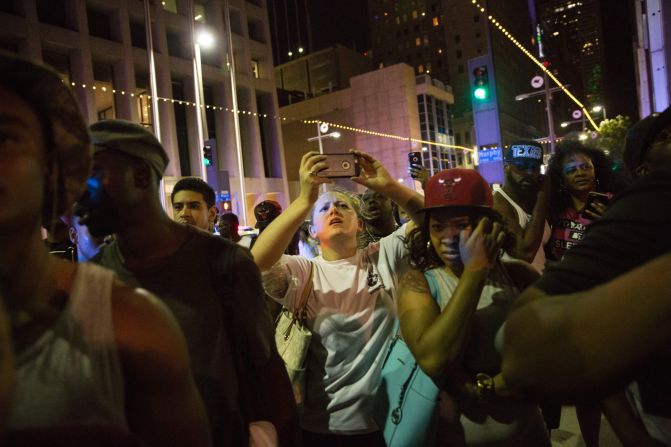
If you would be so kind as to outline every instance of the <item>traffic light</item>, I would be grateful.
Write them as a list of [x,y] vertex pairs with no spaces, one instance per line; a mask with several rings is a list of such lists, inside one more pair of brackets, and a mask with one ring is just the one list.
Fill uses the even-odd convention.
[[490,96],[489,85],[488,73],[486,65],[482,65],[477,67],[473,71],[473,96],[475,100],[480,101],[484,101],[488,100]]
[[211,145],[205,145],[203,149],[203,153],[204,165],[207,167],[211,167],[214,165],[213,158],[213,149]]

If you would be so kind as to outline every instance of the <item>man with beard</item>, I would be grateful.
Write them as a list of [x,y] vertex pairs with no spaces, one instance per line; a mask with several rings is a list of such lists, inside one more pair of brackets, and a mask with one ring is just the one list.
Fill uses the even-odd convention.
[[549,240],[551,233],[546,219],[549,207],[551,186],[549,179],[539,173],[543,155],[543,147],[534,141],[520,141],[511,143],[505,152],[504,161],[504,183],[503,188],[495,188],[493,208],[503,216],[505,227],[511,240],[506,241],[506,253],[511,257],[530,262],[537,271],[542,272],[544,268],[545,260],[544,246]]
[[175,185],[171,194],[171,198],[173,209],[173,216],[174,220],[180,223],[187,224],[208,232],[212,232],[215,219],[217,216],[217,212],[215,204],[215,193],[211,186],[201,179],[196,177],[186,177],[179,180]]
[[[94,155],[93,177],[89,182],[89,196],[83,205],[83,221],[89,228],[92,235],[115,234],[116,239],[103,248],[94,261],[115,271],[127,284],[144,288],[159,296],[174,313],[185,334],[195,381],[202,395],[210,420],[214,444],[218,446],[246,445],[248,441],[248,423],[261,419],[272,420],[283,442],[290,443],[292,420],[297,419],[292,392],[282,361],[276,351],[272,321],[265,307],[259,271],[248,251],[223,239],[188,225],[182,225],[170,219],[161,206],[159,184],[169,160],[161,144],[148,130],[138,124],[121,120],[104,120],[90,126]],[[269,411],[257,418],[259,407],[249,408],[252,403],[267,403]],[[263,387],[257,371],[263,371],[265,379],[274,387],[270,390]]]
[[364,228],[359,237],[359,246],[365,248],[369,243],[376,242],[381,238],[394,232],[397,227],[393,214],[392,201],[387,197],[382,194],[367,188],[362,197],[362,214],[364,222]]

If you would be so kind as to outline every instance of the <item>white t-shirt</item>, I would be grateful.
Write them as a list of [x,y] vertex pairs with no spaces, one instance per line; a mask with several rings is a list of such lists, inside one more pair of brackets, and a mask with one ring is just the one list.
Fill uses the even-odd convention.
[[352,257],[335,261],[326,261],[320,255],[311,260],[298,256],[283,255],[281,262],[285,262],[289,272],[300,286],[289,288],[284,298],[277,301],[292,310],[310,273],[310,263],[314,264],[313,289],[308,301],[308,325],[313,334],[307,361],[305,402],[301,414],[301,425],[305,430],[320,433],[358,434],[379,430],[372,418],[375,395],[381,380],[381,370],[392,335],[395,319],[398,281],[409,267],[408,252],[404,245],[405,225],[389,235],[359,251]]

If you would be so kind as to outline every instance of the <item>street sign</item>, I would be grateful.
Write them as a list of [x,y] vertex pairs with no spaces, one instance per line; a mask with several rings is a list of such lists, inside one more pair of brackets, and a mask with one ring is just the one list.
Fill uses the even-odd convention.
[[572,113],[573,120],[574,119],[580,119],[582,116],[582,111],[580,110],[574,110]]
[[542,76],[536,75],[531,80],[531,86],[535,88],[539,88],[543,86],[544,80]]
[[497,146],[484,146],[479,148],[478,153],[479,164],[496,162],[502,160],[502,153],[501,149]]
[[321,133],[325,133],[328,132],[329,128],[329,125],[326,123],[321,123],[319,128]]

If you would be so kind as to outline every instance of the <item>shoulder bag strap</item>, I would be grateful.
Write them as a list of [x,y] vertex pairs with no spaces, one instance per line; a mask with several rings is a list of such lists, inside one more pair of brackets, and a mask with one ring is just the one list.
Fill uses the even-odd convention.
[[313,290],[313,281],[314,263],[310,260],[310,269],[308,277],[301,294],[300,298],[296,307],[295,316],[303,323],[305,323],[307,316],[307,305],[311,291]]

